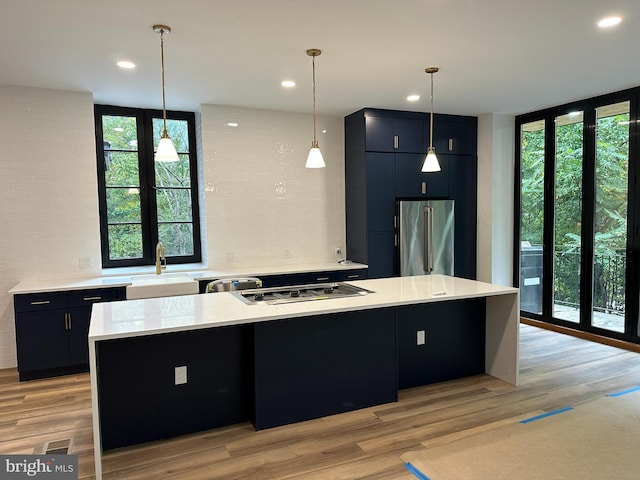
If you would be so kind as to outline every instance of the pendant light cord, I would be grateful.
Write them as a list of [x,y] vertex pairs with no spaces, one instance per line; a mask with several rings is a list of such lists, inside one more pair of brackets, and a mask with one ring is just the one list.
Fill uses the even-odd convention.
[[164,60],[164,29],[160,29],[161,47],[161,67],[162,89],[162,94],[163,116],[163,137],[168,136],[166,125],[166,113],[165,90],[165,83]]
[[312,58],[312,80],[313,102],[313,125],[314,129],[313,146],[317,148],[316,127],[316,97],[315,74],[315,54]]
[[431,80],[430,93],[430,141],[429,148],[432,149],[433,147],[432,143],[433,133],[433,73],[430,73]]

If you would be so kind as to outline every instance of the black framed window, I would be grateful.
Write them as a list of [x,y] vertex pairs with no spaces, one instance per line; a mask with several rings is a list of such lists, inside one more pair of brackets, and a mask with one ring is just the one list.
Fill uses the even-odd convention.
[[640,181],[640,144],[638,140],[640,113],[640,88],[634,88],[522,115],[516,117],[516,158],[514,279],[521,288],[521,316],[617,339],[640,343],[640,190],[636,187]]
[[179,162],[155,162],[154,156],[163,128],[162,111],[102,105],[94,105],[102,255],[102,268],[147,265],[155,263],[155,248],[158,241],[164,244],[168,263],[192,263],[201,261],[200,231],[198,208],[197,173],[197,161],[195,143],[195,113],[167,111],[167,130],[178,152]]

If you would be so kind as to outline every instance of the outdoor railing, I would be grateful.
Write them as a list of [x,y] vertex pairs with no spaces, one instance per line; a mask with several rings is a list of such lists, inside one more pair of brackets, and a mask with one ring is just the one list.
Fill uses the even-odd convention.
[[[604,253],[596,253],[594,261],[593,311],[603,313],[624,316],[625,308],[625,287],[626,253],[623,248]],[[581,251],[572,246],[556,246],[554,254],[554,304],[576,308],[579,308],[580,300],[580,263]],[[533,245],[527,248],[528,264],[538,263],[541,273],[542,259],[542,247]]]

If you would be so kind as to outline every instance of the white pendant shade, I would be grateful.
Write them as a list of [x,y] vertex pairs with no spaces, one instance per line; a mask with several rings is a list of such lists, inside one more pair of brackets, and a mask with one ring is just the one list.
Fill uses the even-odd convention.
[[441,171],[440,165],[436,155],[433,149],[429,148],[428,152],[424,161],[421,171],[424,172],[436,172]]
[[175,148],[171,140],[168,136],[163,136],[160,140],[158,146],[155,156],[155,161],[160,162],[175,162],[179,161],[179,158]]
[[318,146],[312,146],[309,152],[305,167],[308,168],[323,168],[326,166],[321,152]]

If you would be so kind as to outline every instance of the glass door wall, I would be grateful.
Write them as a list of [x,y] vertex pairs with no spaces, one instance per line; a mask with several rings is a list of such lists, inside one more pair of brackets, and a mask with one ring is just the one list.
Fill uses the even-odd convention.
[[515,270],[521,291],[521,315],[527,317],[615,338],[640,343],[638,312],[638,301],[640,289],[640,269],[635,259],[640,259],[640,190],[628,187],[636,184],[640,162],[636,146],[639,93],[640,88],[516,117],[516,167],[519,174],[516,185],[516,211],[519,216],[516,220],[518,251]]

